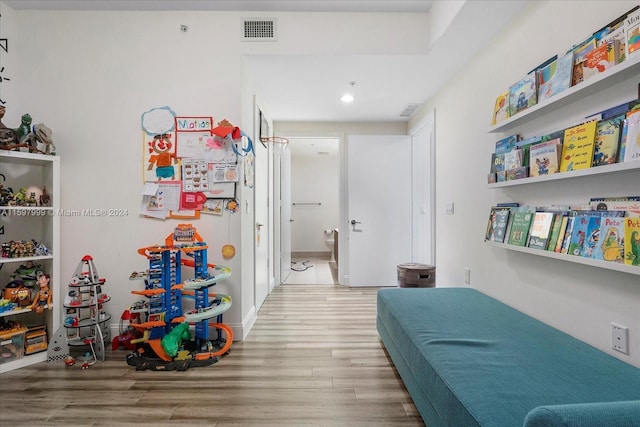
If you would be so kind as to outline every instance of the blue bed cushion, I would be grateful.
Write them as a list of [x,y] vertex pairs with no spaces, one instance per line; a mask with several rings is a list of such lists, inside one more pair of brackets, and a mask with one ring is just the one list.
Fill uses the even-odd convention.
[[640,401],[625,401],[621,402],[590,403],[567,405],[544,406],[533,409],[528,415],[525,420],[524,427],[570,426],[591,427],[618,426],[636,427],[640,426]]
[[391,346],[397,347],[396,353],[411,370],[415,381],[437,415],[434,425],[464,426],[522,426],[527,414],[535,408],[548,405],[640,400],[640,370],[471,288],[389,288],[378,291],[378,325],[384,325]]

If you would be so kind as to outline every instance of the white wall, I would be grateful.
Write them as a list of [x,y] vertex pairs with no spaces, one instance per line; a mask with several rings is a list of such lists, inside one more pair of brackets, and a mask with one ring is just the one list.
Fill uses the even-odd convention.
[[[628,180],[595,177],[489,190],[485,183],[494,144],[503,134],[487,134],[496,96],[537,65],[556,53],[561,53],[634,6],[638,1],[611,1],[604,9],[601,2],[580,2],[580,8],[572,1],[536,1],[529,4],[526,9],[488,48],[484,50],[421,110],[411,119],[410,126],[435,108],[436,114],[436,251],[438,286],[464,286],[464,267],[471,267],[471,286],[493,296],[633,365],[640,366],[640,281],[637,276],[488,247],[482,242],[490,205],[503,201],[517,201],[530,204],[584,203],[591,197],[602,195],[625,195],[638,193],[637,173]],[[638,80],[636,76],[609,88],[603,94],[592,96],[563,111],[566,115],[546,115],[517,130],[526,137],[562,129],[581,117],[635,97]],[[611,321],[629,326],[630,356],[611,350]],[[455,215],[445,215],[446,203],[455,201]]]
[[[340,163],[337,150],[328,155],[319,155],[315,152],[308,155],[292,152],[291,173],[291,198],[293,205],[291,209],[293,222],[291,227],[292,233],[292,252],[331,252],[325,243],[326,239],[333,236],[324,234],[324,230],[331,230],[338,228],[339,214],[339,205]],[[295,144],[295,139],[291,139],[290,145]],[[307,206],[303,203],[312,203]],[[334,144],[338,145],[338,139]]]

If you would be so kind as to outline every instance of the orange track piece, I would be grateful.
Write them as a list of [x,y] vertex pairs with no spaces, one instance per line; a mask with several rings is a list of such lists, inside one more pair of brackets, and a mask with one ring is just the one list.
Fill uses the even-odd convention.
[[168,362],[172,360],[172,358],[168,356],[162,347],[160,339],[156,339],[152,340],[148,340],[149,345],[158,356],[159,357],[163,360]]
[[225,345],[219,350],[214,352],[202,353],[196,353],[195,358],[197,360],[206,360],[223,354],[227,352],[231,346],[233,341],[233,331],[230,326],[223,323],[209,323],[209,325],[225,331],[227,336]]
[[149,322],[145,322],[140,324],[130,324],[129,326],[142,330],[154,327],[161,327],[166,325],[167,324],[163,321],[153,321]]
[[150,296],[164,293],[167,292],[163,289],[148,289],[144,290],[136,290],[130,292],[133,294],[137,294],[139,295]]

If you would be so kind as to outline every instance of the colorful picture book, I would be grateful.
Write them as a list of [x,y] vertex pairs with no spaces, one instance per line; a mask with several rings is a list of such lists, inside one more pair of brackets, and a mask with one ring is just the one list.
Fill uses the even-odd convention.
[[584,73],[583,68],[587,53],[593,50],[597,47],[597,42],[595,36],[591,36],[586,40],[573,48],[573,58],[572,83],[572,87],[584,81]]
[[599,241],[593,254],[593,258],[611,262],[624,263],[624,217],[616,213],[608,212],[604,212],[601,218]]
[[513,149],[504,154],[504,167],[505,171],[513,170],[519,168],[523,166],[523,149]]
[[495,154],[503,154],[508,152],[516,148],[516,145],[520,137],[516,134],[517,135],[511,135],[496,141],[495,146]]
[[625,115],[620,115],[616,117],[598,122],[596,132],[594,151],[593,166],[598,166],[616,163],[618,158],[618,152],[620,141],[622,128]]
[[512,219],[510,224],[509,231],[508,243],[512,245],[521,246],[526,246],[529,234],[529,230],[535,213],[529,209],[526,208],[521,210],[519,209],[514,211],[512,215]]
[[640,109],[628,112],[624,125],[623,132],[621,136],[621,145],[620,154],[622,161],[627,162],[640,160]]
[[576,217],[576,211],[570,212],[568,217],[567,224],[564,235],[561,248],[560,249],[560,253],[564,254],[568,254],[571,238]]
[[530,176],[538,176],[556,173],[559,171],[559,163],[562,147],[559,139],[555,139],[553,140],[537,144],[530,147],[529,172]]
[[510,207],[503,207],[493,206],[491,210],[486,233],[485,240],[495,242],[503,243],[505,238],[505,234],[509,219],[510,211]]
[[589,217],[585,231],[584,237],[584,241],[580,252],[580,256],[588,258],[592,258],[600,237],[600,229],[602,212],[598,215],[594,215]]
[[571,82],[573,66],[573,52],[569,52],[547,66],[540,69],[537,74],[538,82],[538,102],[542,102],[555,95],[567,89],[571,86]]
[[624,26],[624,20],[621,25],[617,28],[601,38],[599,45],[615,41],[617,42],[616,57],[617,64],[623,62],[626,58],[626,26]]
[[541,137],[537,136],[531,136],[533,137],[526,138],[521,140],[516,143],[516,147],[523,149],[523,166],[530,166],[530,148],[535,145],[542,141]]
[[594,154],[595,138],[597,123],[595,120],[572,127],[565,130],[560,168],[560,172],[590,168],[592,164]]
[[509,92],[509,116],[513,116],[522,111],[537,104],[537,90],[536,75],[534,71],[510,87]]
[[619,52],[618,43],[616,39],[600,45],[586,54],[583,69],[583,77],[585,81],[599,74],[604,72],[617,64]]
[[640,10],[636,10],[636,11],[629,14],[625,20],[626,42],[626,56],[628,60],[630,57],[640,54]]
[[505,120],[509,117],[509,91],[501,94],[497,97],[495,104],[491,124],[492,126],[497,124]]
[[521,167],[516,167],[505,171],[506,175],[506,179],[507,181],[520,179],[528,177],[528,167],[524,166],[519,166]]
[[624,263],[629,265],[640,266],[640,217],[626,217],[624,220]]
[[549,242],[552,227],[555,216],[555,214],[551,212],[535,212],[531,225],[528,246],[531,248],[545,250]]
[[[554,230],[552,230],[552,235],[556,233],[555,239],[555,245],[551,241],[548,249],[549,251],[553,251],[560,254],[562,248],[566,232],[570,217],[567,212],[561,214],[561,220],[554,222]],[[558,223],[556,228],[555,224]]]
[[570,255],[580,256],[587,238],[587,234],[591,218],[595,216],[600,217],[603,212],[593,211],[578,211],[575,216],[572,229],[567,253]]

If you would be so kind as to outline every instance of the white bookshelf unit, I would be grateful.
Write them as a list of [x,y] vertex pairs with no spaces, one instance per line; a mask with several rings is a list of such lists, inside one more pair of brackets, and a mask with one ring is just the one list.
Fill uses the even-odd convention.
[[[570,88],[491,127],[488,133],[514,132],[521,126],[530,121],[549,114],[562,114],[562,109],[574,103],[578,103],[586,97],[598,93],[606,93],[608,87],[621,82],[632,82],[639,85],[640,81],[632,81],[640,76],[640,55],[637,55],[615,66],[601,74]],[[553,181],[569,179],[573,180],[595,175],[601,175],[603,179],[609,179],[613,181],[621,177],[639,183],[637,188],[640,189],[640,161],[636,161],[593,167],[586,169],[564,172],[547,175],[486,184],[491,189],[497,189],[514,186],[538,184],[542,186],[547,185]],[[569,262],[636,275],[640,275],[640,267],[571,255],[501,243],[487,241],[486,244],[490,246],[554,259]]]
[[[15,151],[0,150],[0,172],[6,180],[0,182],[5,187],[10,187],[16,192],[21,188],[27,188],[27,197],[30,187],[41,189],[46,186],[50,199],[48,206],[27,207],[23,206],[0,206],[0,212],[4,234],[0,234],[0,242],[4,243],[13,240],[34,240],[45,245],[49,249],[50,255],[12,258],[0,257],[0,286],[4,287],[11,281],[11,277],[15,270],[28,261],[41,265],[44,272],[51,276],[50,287],[53,297],[53,307],[47,307],[42,314],[35,314],[28,308],[20,308],[0,313],[0,317],[11,318],[27,325],[45,324],[49,342],[60,323],[60,219],[57,214],[60,207],[60,158],[55,156]],[[5,363],[0,363],[0,373],[6,372],[47,360],[47,350],[27,355]]]

